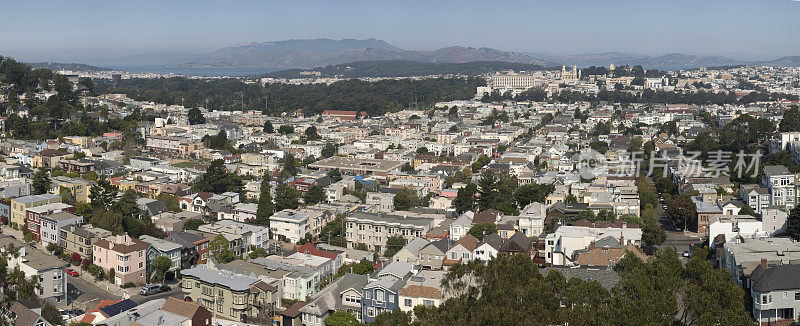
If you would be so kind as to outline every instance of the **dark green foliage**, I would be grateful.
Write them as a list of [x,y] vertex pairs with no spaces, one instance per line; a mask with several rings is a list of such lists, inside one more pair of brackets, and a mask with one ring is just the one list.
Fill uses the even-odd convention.
[[243,189],[243,185],[242,181],[238,175],[228,172],[224,165],[224,160],[220,159],[211,162],[204,174],[197,178],[193,187],[197,191],[211,192],[213,193],[220,194],[226,192],[233,192],[242,193]]
[[[190,125],[203,124],[206,122],[205,119],[202,114],[198,108],[193,108],[188,111],[187,115],[188,121]],[[179,100],[178,102],[183,102]]]
[[418,196],[416,191],[412,188],[406,188],[394,195],[393,201],[395,210],[407,210],[414,207],[418,205],[420,200]]
[[50,189],[51,182],[49,176],[48,171],[43,168],[39,168],[33,177],[32,182],[32,189],[33,193],[37,195],[42,194],[49,193]]
[[275,212],[280,211],[286,209],[295,209],[300,206],[299,197],[300,196],[299,192],[290,185],[285,183],[281,183],[276,187],[275,194]]
[[265,98],[269,98],[269,108],[278,112],[289,112],[299,109],[311,114],[318,114],[327,109],[341,109],[366,111],[368,115],[373,116],[405,109],[413,101],[415,94],[419,105],[428,105],[442,101],[473,98],[475,87],[485,85],[485,80],[478,78],[445,78],[414,80],[386,80],[375,82],[370,82],[359,80],[348,80],[329,84],[268,84],[264,87],[258,84],[247,84],[237,79],[230,78],[226,79],[201,80],[177,77],[157,79],[125,79],[117,86],[107,83],[98,83],[96,87],[100,93],[123,93],[135,99],[168,104],[180,104],[183,97],[187,106],[202,106],[208,101],[207,109],[228,110],[240,108],[243,94],[246,107],[263,108],[266,104]]
[[[540,65],[497,61],[474,61],[462,63],[431,63],[402,60],[372,60],[370,61],[361,61],[316,68],[312,70],[320,72],[322,77],[362,78],[367,77],[404,77],[438,75],[469,75],[473,76],[482,75],[493,72],[509,70],[520,71],[533,71],[546,69]],[[307,69],[289,69],[265,74],[264,76],[278,78],[302,78],[301,72]]]
[[486,236],[497,233],[497,225],[493,223],[479,223],[474,225],[469,229],[468,233],[480,241]]
[[385,246],[384,256],[387,258],[391,258],[400,250],[406,245],[406,240],[400,235],[395,235],[388,238],[386,242],[386,248]]
[[331,157],[336,154],[337,150],[338,150],[336,145],[332,143],[329,142],[325,144],[325,145],[321,151],[321,154],[323,158],[327,158]]
[[184,224],[183,230],[197,230],[199,226],[204,224],[205,223],[203,220],[199,219],[188,219]]
[[514,194],[514,196],[520,208],[523,208],[532,202],[544,203],[546,197],[554,190],[554,186],[549,184],[545,184],[541,185],[535,183],[531,183],[522,186],[518,188]]
[[785,111],[779,127],[779,132],[793,132],[800,131],[800,111],[795,104]]
[[490,163],[491,159],[488,156],[484,155],[480,155],[474,163],[471,166],[473,174],[477,172],[487,164]]
[[470,211],[475,209],[475,195],[478,191],[477,185],[473,183],[469,183],[464,187],[459,189],[453,203],[457,213],[460,214],[465,212]]
[[516,178],[511,176],[507,173],[496,175],[490,170],[485,170],[481,176],[478,185],[480,196],[478,203],[480,210],[493,209],[497,209],[505,214],[514,215],[518,215],[518,211],[514,195],[518,183]]
[[306,205],[313,205],[325,201],[325,190],[320,184],[314,184],[309,187],[308,191],[304,195],[304,201]]
[[271,190],[269,179],[269,173],[266,173],[264,177],[261,182],[260,193],[258,202],[258,206],[256,214],[256,224],[264,226],[269,226],[269,217],[274,213],[275,207],[272,199]]

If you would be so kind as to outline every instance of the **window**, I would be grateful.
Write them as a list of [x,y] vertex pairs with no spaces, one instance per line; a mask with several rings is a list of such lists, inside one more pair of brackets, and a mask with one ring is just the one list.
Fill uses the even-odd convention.
[[368,290],[366,291],[365,292],[365,298],[370,299],[371,296],[370,293],[372,291]]
[[223,313],[223,307],[222,303],[218,302],[217,305],[217,312],[219,313]]
[[384,291],[382,290],[376,290],[376,295],[375,300],[379,302],[383,302],[384,300]]
[[404,305],[407,307],[412,307],[412,300],[410,299],[404,299]]
[[386,296],[388,296],[388,302],[390,303],[394,303],[394,295],[390,294]]
[[796,301],[800,301],[800,291],[797,292],[796,291],[794,296]]
[[433,300],[424,299],[423,301],[423,305],[427,307],[430,307],[434,305],[434,304]]
[[139,268],[143,268],[143,262],[139,262]]
[[372,317],[376,316],[375,315],[375,312],[373,307],[368,307],[367,310],[367,316]]
[[458,256],[456,252],[451,252],[451,259],[454,260],[458,259],[457,256]]
[[470,257],[469,258],[470,254],[467,252],[466,252],[462,254],[462,258],[465,259],[469,259]]

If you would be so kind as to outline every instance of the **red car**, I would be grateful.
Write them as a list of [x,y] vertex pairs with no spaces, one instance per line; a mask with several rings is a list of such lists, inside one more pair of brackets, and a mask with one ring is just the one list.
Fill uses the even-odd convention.
[[75,271],[71,269],[67,269],[67,274],[71,275],[76,277],[79,276],[79,272]]

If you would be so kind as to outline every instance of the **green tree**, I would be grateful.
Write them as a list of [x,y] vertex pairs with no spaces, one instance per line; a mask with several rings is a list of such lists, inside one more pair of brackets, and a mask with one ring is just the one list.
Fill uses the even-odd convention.
[[284,124],[279,127],[278,132],[283,135],[286,135],[294,133],[294,127],[290,125]]
[[789,109],[785,111],[782,119],[779,126],[779,132],[795,132],[800,131],[800,111],[796,105],[792,105]]
[[188,219],[184,224],[183,230],[197,230],[199,226],[205,224],[204,220],[198,219]]
[[395,194],[393,201],[395,210],[407,210],[416,206],[419,204],[419,198],[416,191],[412,187],[408,187]]
[[756,213],[753,208],[748,205],[743,205],[742,209],[739,211],[739,215],[747,215],[756,216]]
[[304,196],[304,200],[306,205],[313,205],[325,201],[326,195],[325,197],[325,192],[324,188],[320,185],[315,183],[309,187],[309,189]]
[[270,183],[270,176],[267,172],[261,182],[260,192],[257,210],[256,213],[256,224],[264,226],[269,226],[269,217],[274,213],[275,207],[272,199]]
[[514,194],[514,196],[519,206],[519,207],[523,208],[532,202],[544,203],[545,199],[554,189],[554,185],[540,185],[535,183],[531,183],[522,186],[518,188]]
[[77,201],[72,193],[69,188],[62,186],[60,186],[59,191],[59,196],[62,198],[62,202],[69,205],[73,205],[73,206],[77,205]]
[[318,133],[317,128],[314,126],[309,126],[309,127],[305,129],[304,133],[308,139],[309,140],[314,140],[321,139],[321,137]]
[[410,325],[412,320],[411,318],[411,314],[400,309],[395,309],[390,311],[388,310],[381,313],[376,316],[374,322],[371,324],[378,326]]
[[696,220],[697,215],[696,206],[689,196],[683,195],[681,196],[665,195],[665,202],[667,207],[666,212],[667,216],[673,221],[684,224],[684,230],[688,227],[695,228],[697,227]]
[[122,214],[123,218],[140,218],[141,212],[136,202],[138,196],[135,190],[131,189],[127,189],[119,201],[112,205],[114,211],[118,212]]
[[493,223],[478,223],[471,226],[468,233],[473,236],[479,241],[483,240],[484,237],[492,234],[497,233],[497,225]]
[[168,193],[162,192],[156,198],[156,199],[160,200],[165,203],[165,204],[170,211],[175,212],[181,212],[182,210],[180,206],[179,200],[177,196]]
[[167,271],[171,268],[172,262],[168,257],[164,256],[159,256],[153,260],[152,264],[154,272],[156,272],[157,277],[163,284]]
[[460,214],[469,211],[475,210],[475,196],[478,192],[478,188],[475,184],[470,182],[464,187],[459,189],[456,197],[453,202],[455,208],[457,213]]
[[486,165],[491,162],[490,158],[484,154],[482,154],[477,158],[475,162],[473,162],[471,166],[473,174],[474,173],[476,173],[482,168]]
[[269,133],[274,133],[274,128],[271,122],[272,121],[267,120],[264,124],[263,129],[264,132]]
[[91,203],[94,209],[109,209],[113,201],[117,194],[117,189],[110,183],[108,179],[103,178],[103,179],[99,181],[97,185],[90,188],[90,192],[89,197]]
[[219,159],[211,162],[204,174],[197,178],[193,187],[196,191],[210,192],[218,194],[226,192],[232,192],[243,193],[243,184],[241,179],[237,174],[229,173],[224,165],[224,160]]
[[203,124],[207,122],[198,108],[193,108],[188,111],[187,116],[188,121],[190,125],[192,125]]
[[281,172],[281,178],[287,179],[297,174],[297,163],[295,159],[291,153],[287,153],[283,159],[283,162]]
[[299,192],[290,185],[285,183],[281,183],[276,187],[275,194],[275,212],[280,211],[286,209],[295,209],[300,206],[299,197]]
[[344,310],[338,310],[324,320],[325,326],[354,326],[361,325],[356,316],[349,312]]
[[327,158],[331,157],[335,155],[337,151],[337,146],[330,142],[327,142],[322,149],[321,152],[322,157]]
[[43,168],[39,168],[32,178],[32,189],[35,194],[47,194],[50,190],[51,182],[48,173],[48,171]]
[[217,235],[210,241],[209,246],[210,251],[211,250],[212,254],[216,256],[218,254],[223,250],[227,250],[229,247],[229,242],[225,237],[221,235]]
[[387,238],[386,245],[384,252],[384,257],[389,258],[393,257],[394,255],[406,245],[406,239],[400,235],[395,235]]

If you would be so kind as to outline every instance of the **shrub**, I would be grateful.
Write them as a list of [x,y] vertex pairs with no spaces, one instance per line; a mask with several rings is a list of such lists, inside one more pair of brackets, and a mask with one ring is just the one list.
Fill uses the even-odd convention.
[[132,282],[129,282],[124,284],[120,287],[125,288],[131,288],[136,286],[137,285]]

